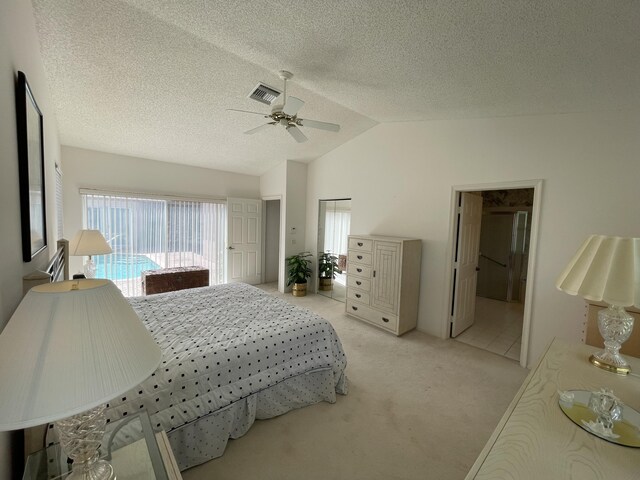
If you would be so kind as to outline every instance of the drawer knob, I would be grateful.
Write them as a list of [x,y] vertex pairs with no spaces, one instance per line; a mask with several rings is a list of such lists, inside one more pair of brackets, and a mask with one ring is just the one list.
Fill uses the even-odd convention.
[[361,281],[357,281],[355,282],[357,285],[361,285],[363,283]]
[[358,271],[356,272],[360,272],[358,273],[362,272],[362,269],[360,268],[355,269]]
[[355,294],[356,298],[361,298],[361,294],[356,294],[358,293]]
[[389,319],[385,317],[382,317],[383,322],[388,323],[389,321]]
[[359,310],[358,309],[357,307],[353,306],[352,305],[352,309],[355,311]]
[[361,247],[363,246],[363,243],[362,242],[358,242],[357,245]]
[[357,258],[360,260],[362,260],[363,256],[362,258],[362,255],[357,255]]

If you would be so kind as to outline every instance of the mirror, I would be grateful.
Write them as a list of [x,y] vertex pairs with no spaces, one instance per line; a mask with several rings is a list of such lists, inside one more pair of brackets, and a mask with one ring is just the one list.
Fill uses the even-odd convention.
[[640,447],[640,414],[631,407],[621,403],[614,397],[613,392],[602,389],[598,392],[594,392],[579,390],[559,391],[559,405],[562,411],[577,425],[588,432],[607,441],[614,443],[631,447]]
[[351,208],[351,199],[336,199],[332,200],[319,200],[318,248],[318,266],[317,293],[342,302],[346,302],[346,266],[348,237],[350,230]]

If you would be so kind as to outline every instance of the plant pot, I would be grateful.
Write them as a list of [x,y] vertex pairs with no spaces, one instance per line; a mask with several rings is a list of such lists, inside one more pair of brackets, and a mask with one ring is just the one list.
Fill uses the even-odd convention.
[[332,278],[328,278],[320,277],[319,280],[319,290],[324,291],[328,291],[332,290]]
[[293,296],[299,297],[306,296],[307,290],[307,283],[294,283],[292,288],[292,292]]

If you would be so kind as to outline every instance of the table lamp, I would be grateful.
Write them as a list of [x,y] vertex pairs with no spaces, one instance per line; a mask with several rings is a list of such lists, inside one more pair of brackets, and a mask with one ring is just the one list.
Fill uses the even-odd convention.
[[88,260],[84,265],[84,273],[87,278],[94,278],[96,273],[96,266],[92,258],[93,255],[112,254],[112,250],[99,230],[85,230],[79,230],[70,243],[70,256],[88,256]]
[[627,238],[598,235],[592,235],[585,241],[556,282],[557,288],[572,295],[579,295],[588,300],[608,302],[609,307],[598,312],[598,328],[604,340],[605,349],[591,356],[591,363],[608,371],[623,375],[630,373],[630,366],[619,352],[621,346],[629,337],[633,328],[634,319],[623,307],[640,305],[640,238]]
[[72,472],[68,479],[108,479],[113,477],[113,468],[105,461],[99,459],[98,450],[106,429],[105,403],[136,386],[150,375],[161,362],[161,350],[119,289],[110,280],[84,279],[45,284],[32,288],[24,298],[0,335],[0,431],[14,430],[54,422],[64,451],[73,461]]

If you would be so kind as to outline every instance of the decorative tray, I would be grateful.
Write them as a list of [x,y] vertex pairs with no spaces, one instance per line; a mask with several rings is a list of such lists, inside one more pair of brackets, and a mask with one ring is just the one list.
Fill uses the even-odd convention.
[[[613,443],[630,447],[640,448],[640,414],[630,406],[615,402],[612,409],[613,416],[608,419],[611,427],[607,428],[593,408],[594,396],[602,395],[601,393],[581,390],[567,390],[559,393],[559,405],[561,409],[574,423],[593,435]],[[610,397],[617,400],[611,393]]]

